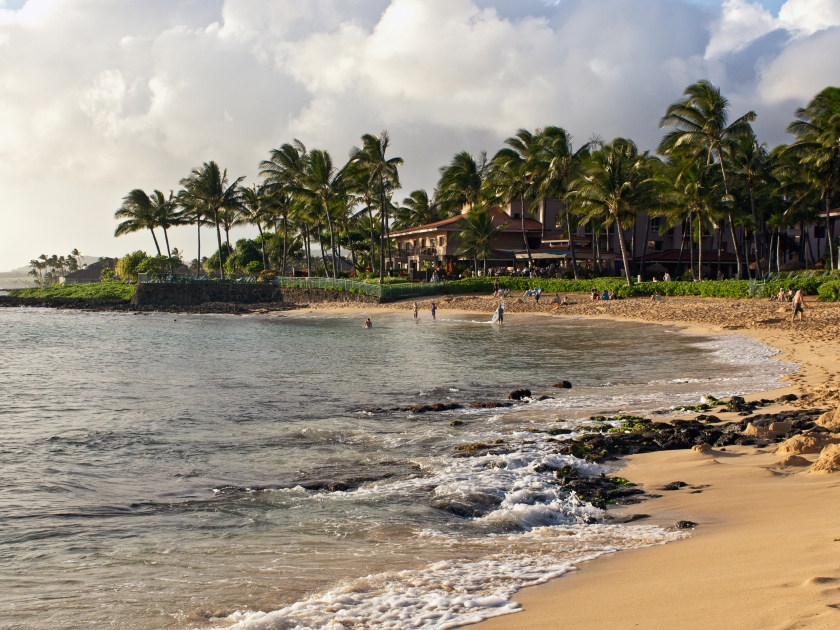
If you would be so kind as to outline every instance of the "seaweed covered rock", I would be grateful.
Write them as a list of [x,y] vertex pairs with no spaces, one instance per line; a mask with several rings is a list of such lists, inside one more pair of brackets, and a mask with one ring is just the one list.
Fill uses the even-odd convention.
[[524,398],[530,398],[532,394],[530,389],[526,389],[518,389],[513,391],[508,394],[508,400],[521,400]]

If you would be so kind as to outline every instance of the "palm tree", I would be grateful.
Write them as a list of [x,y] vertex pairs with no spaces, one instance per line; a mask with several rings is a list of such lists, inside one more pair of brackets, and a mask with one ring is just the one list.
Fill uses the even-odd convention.
[[491,213],[485,208],[475,207],[469,212],[461,216],[458,222],[460,242],[456,251],[461,254],[471,254],[474,260],[475,273],[478,271],[478,258],[483,259],[483,268],[485,275],[487,270],[487,259],[491,252],[492,241],[509,225],[509,221],[495,228]]
[[168,199],[159,190],[155,190],[150,198],[156,209],[157,218],[156,222],[158,227],[163,229],[168,258],[172,257],[168,235],[168,229],[178,226],[184,225],[184,219],[179,209],[178,201],[171,189]]
[[[337,268],[338,264],[335,233],[333,222],[332,209],[334,205],[342,187],[341,173],[334,166],[329,152],[315,149],[309,152],[304,172],[298,181],[298,186],[292,190],[315,204],[317,216],[326,218],[330,241],[331,255],[333,263],[333,277],[337,279]],[[324,259],[325,271],[326,272],[326,259]]]
[[[772,165],[765,143],[759,143],[752,129],[735,140],[732,146],[731,158],[732,162],[732,172],[742,184],[746,191],[749,203],[751,222],[754,235],[754,239],[757,275],[761,273],[760,262],[762,255],[767,255],[766,228],[761,224],[758,209],[757,190],[765,188],[771,178],[770,173]],[[747,259],[747,267],[749,270],[749,259]]]
[[448,166],[440,168],[440,178],[438,184],[438,198],[445,212],[452,217],[462,213],[465,206],[472,208],[480,199],[483,193],[484,182],[489,169],[486,152],[482,151],[477,160],[468,152],[463,151],[455,155]]
[[115,219],[126,219],[116,227],[115,237],[148,229],[153,237],[158,256],[161,252],[154,230],[158,226],[159,212],[155,203],[142,189],[134,189],[124,198],[121,206],[115,213]]
[[[536,149],[534,163],[534,180],[542,198],[559,199],[564,200],[569,191],[569,184],[577,175],[582,163],[589,157],[591,143],[586,143],[576,151],[573,150],[571,135],[564,129],[554,126],[550,126],[536,132]],[[575,279],[579,278],[572,231],[572,221],[569,202],[563,201],[569,237],[573,271]]]
[[238,208],[241,202],[241,190],[238,184],[245,178],[243,176],[228,184],[227,171],[220,169],[216,162],[212,161],[203,163],[202,167],[193,169],[189,177],[182,179],[180,183],[185,189],[187,195],[196,203],[203,205],[216,227],[217,241],[219,252],[219,264],[220,276],[224,278],[221,231],[220,227],[222,220],[220,213]]
[[181,219],[185,224],[196,225],[197,229],[197,258],[196,273],[199,278],[203,269],[201,261],[201,227],[211,224],[207,219],[207,212],[205,204],[202,200],[191,197],[189,193],[185,190],[180,190],[176,196],[177,203],[181,209],[180,213]]
[[493,196],[509,204],[518,198],[521,202],[521,229],[530,267],[533,263],[525,226],[526,210],[526,201],[528,197],[535,198],[538,194],[534,185],[534,154],[538,146],[534,135],[524,129],[519,129],[516,135],[505,140],[508,147],[497,152],[491,161],[488,182],[489,187],[493,190]]
[[584,166],[579,177],[571,183],[569,197],[576,208],[589,217],[608,215],[617,227],[623,263],[628,287],[632,284],[626,243],[621,228],[634,215],[643,209],[649,208],[655,198],[656,183],[651,175],[647,154],[640,154],[635,144],[630,139],[616,138],[608,145],[593,153]]
[[260,237],[261,249],[264,269],[268,269],[265,244],[266,237],[263,228],[273,221],[274,217],[273,212],[274,208],[271,202],[271,197],[265,187],[255,185],[249,188],[244,188],[242,192],[242,205],[240,211],[240,215],[243,220],[249,224],[257,227]]
[[367,181],[377,185],[379,193],[380,209],[380,221],[382,229],[382,236],[380,240],[380,283],[384,283],[384,245],[381,239],[386,239],[390,247],[389,228],[387,209],[386,188],[397,189],[399,185],[398,167],[402,165],[403,161],[401,157],[386,158],[386,153],[390,144],[390,138],[387,131],[382,131],[378,136],[371,134],[365,134],[362,138],[362,148],[353,147],[350,152],[351,162],[363,168],[367,172]]
[[412,192],[408,197],[403,200],[403,205],[395,210],[395,221],[394,225],[395,229],[401,229],[419,226],[435,222],[444,218],[441,206],[435,197],[430,198],[427,192],[423,188]]
[[[731,152],[733,141],[742,136],[749,134],[752,130],[750,124],[757,116],[752,110],[729,124],[729,102],[721,93],[719,88],[708,81],[702,80],[687,87],[683,98],[669,106],[665,115],[660,121],[660,128],[670,127],[675,129],[664,137],[659,146],[659,153],[666,155],[675,150],[683,151],[695,161],[719,164],[723,179],[725,197],[730,198],[730,192],[725,163]],[[734,229],[734,222],[731,211],[728,216],[732,239],[735,244],[737,278],[741,279],[741,261]]]
[[797,120],[787,126],[787,132],[796,136],[797,140],[787,150],[800,158],[802,162],[812,169],[817,179],[825,214],[826,231],[829,242],[829,263],[832,269],[836,268],[833,243],[833,236],[830,219],[830,208],[840,183],[840,88],[828,87],[822,91],[804,108],[797,109],[795,116]]

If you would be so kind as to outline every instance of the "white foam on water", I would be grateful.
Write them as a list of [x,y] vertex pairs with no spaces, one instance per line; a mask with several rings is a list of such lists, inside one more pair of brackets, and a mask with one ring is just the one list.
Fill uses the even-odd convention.
[[660,544],[680,538],[685,535],[650,526],[579,525],[544,527],[513,536],[489,536],[484,539],[488,548],[503,546],[502,550],[475,561],[445,561],[429,565],[421,569],[380,573],[345,582],[334,588],[273,612],[237,612],[225,618],[226,625],[218,628],[242,630],[343,630],[362,627],[387,630],[420,629],[445,630],[491,617],[516,612],[521,608],[511,599],[518,588],[543,583],[573,570],[577,563],[620,550]]

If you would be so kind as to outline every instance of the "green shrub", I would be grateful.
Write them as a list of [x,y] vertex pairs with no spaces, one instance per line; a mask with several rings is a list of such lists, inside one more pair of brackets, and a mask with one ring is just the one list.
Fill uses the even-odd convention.
[[836,280],[832,280],[824,283],[818,288],[819,300],[827,302],[835,302],[840,301],[840,281]]
[[50,287],[14,290],[9,293],[9,297],[34,298],[56,298],[79,299],[120,300],[127,301],[131,299],[136,285],[129,285],[113,282],[96,283],[65,285],[55,285]]

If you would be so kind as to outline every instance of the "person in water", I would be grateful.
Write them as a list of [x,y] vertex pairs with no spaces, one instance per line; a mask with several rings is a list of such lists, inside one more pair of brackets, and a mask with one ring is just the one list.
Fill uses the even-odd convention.
[[364,328],[368,329],[371,328],[372,328],[372,323],[370,318],[369,319],[368,317],[364,323]]
[[416,321],[418,319],[419,307],[417,302],[414,302],[413,311],[413,316]]
[[502,324],[504,320],[504,317],[505,303],[501,303],[497,311],[498,317],[498,324]]
[[435,302],[432,302],[431,308],[431,312],[433,320],[436,320],[436,313],[437,307]]

